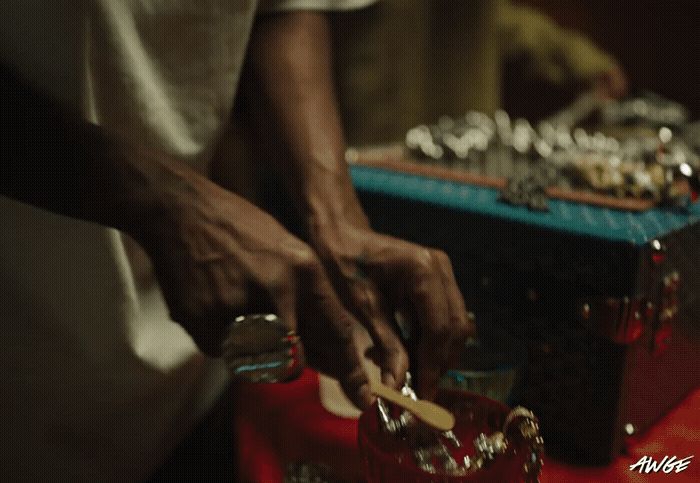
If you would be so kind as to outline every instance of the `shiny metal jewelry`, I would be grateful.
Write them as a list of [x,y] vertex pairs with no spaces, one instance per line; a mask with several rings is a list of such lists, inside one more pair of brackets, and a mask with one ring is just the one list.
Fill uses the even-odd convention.
[[222,344],[222,356],[225,361],[233,379],[257,383],[262,382],[269,383],[289,381],[299,376],[304,366],[299,338],[293,330],[289,330],[275,314],[253,314],[238,317],[230,324],[228,333]]

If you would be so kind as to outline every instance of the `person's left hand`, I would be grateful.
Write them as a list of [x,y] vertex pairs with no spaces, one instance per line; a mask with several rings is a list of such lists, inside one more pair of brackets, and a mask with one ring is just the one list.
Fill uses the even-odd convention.
[[367,226],[344,222],[329,226],[314,226],[311,231],[312,245],[316,249],[345,305],[367,329],[375,344],[375,358],[382,370],[382,382],[396,388],[402,385],[409,365],[408,354],[391,320],[396,312],[402,315],[411,333],[408,350],[415,359],[412,363],[418,394],[423,398],[433,399],[440,378],[455,352],[475,330],[472,315],[467,312],[463,298],[457,286],[450,261],[445,253],[374,232]]

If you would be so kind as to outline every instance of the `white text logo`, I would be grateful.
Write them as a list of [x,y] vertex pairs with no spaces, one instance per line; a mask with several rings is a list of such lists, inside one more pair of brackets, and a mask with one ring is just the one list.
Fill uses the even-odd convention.
[[687,469],[694,454],[683,459],[679,459],[675,456],[670,457],[666,456],[660,461],[655,461],[652,457],[644,456],[635,463],[629,467],[630,471],[637,471],[640,473],[657,473],[660,471],[667,474],[674,472],[679,473]]

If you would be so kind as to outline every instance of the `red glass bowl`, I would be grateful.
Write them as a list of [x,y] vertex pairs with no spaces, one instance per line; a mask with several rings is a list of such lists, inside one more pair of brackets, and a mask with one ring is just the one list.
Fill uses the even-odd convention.
[[[446,483],[469,482],[525,482],[524,466],[533,453],[525,440],[509,441],[507,453],[499,455],[486,467],[458,476],[438,472],[434,474],[425,472],[416,465],[413,453],[406,442],[381,430],[376,403],[372,407],[363,413],[359,419],[358,434],[359,447],[364,466],[364,474],[368,483],[385,483],[400,482],[421,483],[442,482]],[[488,435],[502,430],[506,418],[510,411],[508,407],[501,403],[476,394],[443,389],[438,394],[437,402],[452,411],[456,418],[454,432],[462,443],[462,448],[453,451],[453,455],[460,460],[464,455],[475,456],[473,441],[481,433]]]

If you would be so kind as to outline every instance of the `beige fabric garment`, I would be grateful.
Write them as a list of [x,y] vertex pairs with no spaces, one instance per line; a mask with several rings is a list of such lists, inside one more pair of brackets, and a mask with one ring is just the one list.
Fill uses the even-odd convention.
[[[66,218],[0,198],[0,298],[3,332],[0,354],[0,390],[3,409],[0,413],[0,474],[4,481],[129,481],[146,478],[217,398],[228,381],[223,365],[203,357],[181,327],[170,321],[158,285],[137,286],[119,232]],[[200,171],[205,171],[214,146],[227,122],[257,5],[256,0],[3,0],[0,12],[0,60],[15,67],[28,80],[80,111],[91,121],[178,156]],[[368,0],[271,0],[260,6],[276,10],[296,8],[347,8],[365,5]]]

